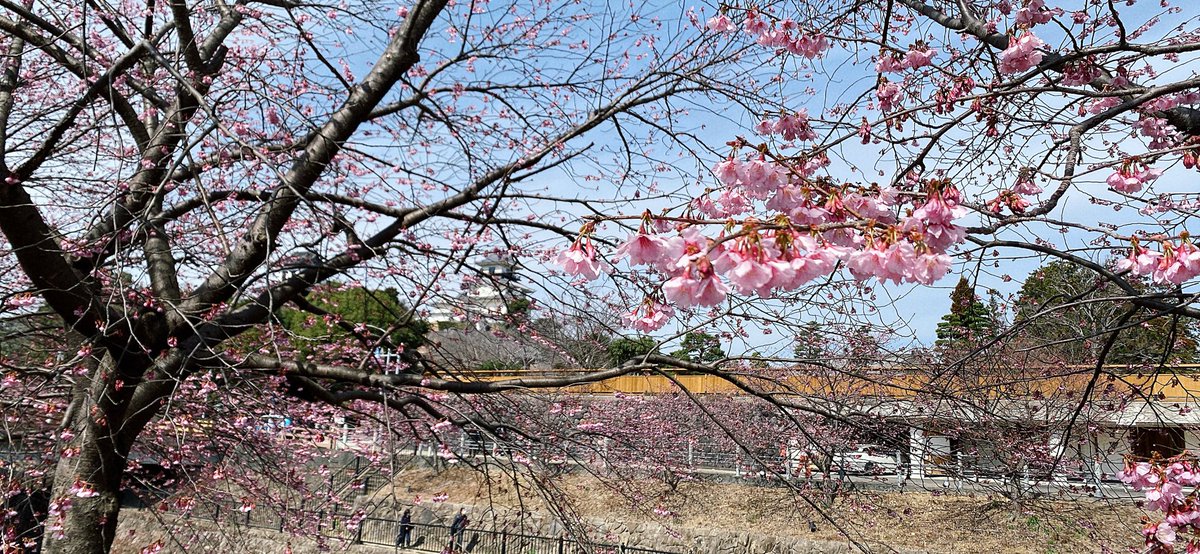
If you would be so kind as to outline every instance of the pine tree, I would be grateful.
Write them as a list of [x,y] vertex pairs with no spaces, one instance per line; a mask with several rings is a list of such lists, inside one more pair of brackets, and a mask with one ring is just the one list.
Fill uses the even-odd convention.
[[977,298],[974,288],[964,276],[958,283],[951,294],[951,303],[950,312],[944,316],[937,326],[937,345],[946,346],[965,341],[976,340],[991,336],[995,331],[995,318],[993,312]]
[[711,363],[727,357],[721,346],[718,338],[709,334],[701,332],[689,332],[683,337],[679,349],[671,353],[672,357],[695,363]]
[[807,322],[803,331],[797,335],[793,349],[793,353],[798,360],[806,362],[819,362],[827,359],[830,355],[829,346],[829,340],[817,322]]

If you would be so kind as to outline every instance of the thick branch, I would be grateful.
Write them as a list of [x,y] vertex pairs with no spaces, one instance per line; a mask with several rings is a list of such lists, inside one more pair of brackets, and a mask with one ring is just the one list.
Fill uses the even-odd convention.
[[352,136],[392,87],[419,59],[417,46],[446,5],[446,0],[433,0],[417,4],[370,72],[352,92],[346,101],[321,128],[276,188],[266,205],[219,269],[209,276],[184,304],[184,312],[197,313],[229,298],[265,260],[279,233],[291,217],[304,195],[322,174],[340,150],[342,144]]

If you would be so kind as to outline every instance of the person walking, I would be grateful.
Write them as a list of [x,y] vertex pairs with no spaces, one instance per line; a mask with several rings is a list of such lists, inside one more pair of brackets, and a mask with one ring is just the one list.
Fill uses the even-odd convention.
[[411,538],[413,527],[411,513],[411,509],[407,508],[401,514],[399,531],[397,536],[396,543],[397,547],[408,548],[411,544]]
[[462,547],[464,533],[469,521],[465,513],[465,509],[460,508],[458,513],[453,520],[450,527],[451,549],[458,552]]

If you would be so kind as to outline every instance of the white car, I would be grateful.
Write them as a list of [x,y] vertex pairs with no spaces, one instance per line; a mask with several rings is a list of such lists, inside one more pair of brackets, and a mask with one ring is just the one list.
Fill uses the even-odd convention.
[[860,444],[855,449],[845,452],[836,453],[832,456],[831,465],[831,472],[878,474],[885,473],[895,473],[899,465],[896,456],[883,447],[871,444]]

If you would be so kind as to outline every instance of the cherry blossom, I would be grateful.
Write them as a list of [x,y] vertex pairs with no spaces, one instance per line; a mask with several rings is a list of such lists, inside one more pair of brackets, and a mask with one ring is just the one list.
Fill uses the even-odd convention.
[[1000,214],[1006,207],[1011,213],[1018,214],[1024,213],[1027,208],[1031,205],[1029,201],[1020,196],[1022,195],[1014,190],[1002,190],[999,195],[986,203],[987,207],[990,212]]
[[1056,15],[1061,15],[1064,11],[1060,8],[1056,8],[1052,10],[1046,8],[1044,0],[1028,0],[1025,6],[1017,11],[1015,22],[1017,26],[1024,27],[1031,27],[1035,25],[1047,23]]
[[727,33],[735,31],[736,27],[728,17],[724,14],[720,14],[706,21],[706,28],[715,32],[723,33]]
[[784,115],[774,120],[764,120],[755,128],[759,133],[764,135],[779,134],[787,141],[800,140],[805,141],[817,139],[817,135],[810,125],[807,109],[802,109],[794,114]]
[[1132,125],[1142,135],[1151,138],[1149,146],[1154,149],[1159,149],[1167,147],[1176,139],[1178,132],[1176,128],[1165,119],[1158,117],[1144,116]]
[[888,52],[884,52],[879,55],[875,67],[877,72],[882,73],[892,73],[902,71],[905,67],[904,62],[900,57]]
[[923,44],[916,44],[904,54],[903,67],[909,69],[916,69],[930,65],[933,57],[937,55],[938,51]]
[[649,265],[659,267],[668,266],[675,261],[670,259],[668,240],[658,235],[645,232],[645,225],[642,230],[630,235],[614,252],[614,259],[618,260],[626,257],[631,265]]
[[68,492],[79,498],[92,498],[100,495],[91,485],[78,480],[69,488]]
[[578,240],[567,250],[559,254],[557,262],[562,269],[568,274],[581,276],[588,279],[596,279],[604,270],[604,262],[598,258],[594,245],[589,237],[583,236]]
[[898,108],[903,100],[904,96],[900,88],[898,83],[892,82],[882,78],[875,94],[879,100],[880,110],[884,112],[891,112]]
[[733,188],[722,191],[719,195],[716,201],[720,208],[710,213],[714,216],[719,217],[725,217],[734,216],[746,213],[753,209],[752,199],[748,196],[746,188]]
[[[1180,539],[1180,533],[1200,531],[1200,500],[1197,496],[1196,488],[1200,483],[1197,473],[1196,459],[1186,453],[1164,460],[1156,456],[1148,461],[1127,461],[1125,467],[1118,475],[1120,480],[1135,490],[1144,493],[1144,508],[1150,511],[1163,513],[1163,518],[1158,521],[1147,521],[1141,532],[1149,552],[1155,554],[1166,554],[1175,551],[1174,546]],[[1186,546],[1187,552],[1193,552],[1200,544],[1193,539],[1188,539]]]
[[830,45],[828,40],[823,34],[817,33],[810,35],[801,35],[787,44],[787,50],[792,53],[811,59],[821,57],[828,50]]
[[723,183],[730,186],[737,185],[741,177],[741,161],[735,158],[731,157],[716,164],[713,168],[714,175]]
[[1014,185],[1012,190],[1017,194],[1030,196],[1039,194],[1043,191],[1035,182],[1030,172],[1023,170],[1017,181]]
[[1164,172],[1160,169],[1151,169],[1135,161],[1125,162],[1122,167],[1108,177],[1105,182],[1114,190],[1128,194],[1133,194],[1142,190],[1144,185],[1157,179]]
[[683,308],[687,308],[695,306],[713,306],[719,304],[725,300],[729,289],[717,276],[710,260],[705,255],[690,257],[681,263],[685,264],[681,272],[665,282],[662,286],[662,292],[668,300]]
[[1190,242],[1188,237],[1185,233],[1177,244],[1164,240],[1160,241],[1161,252],[1148,249],[1140,245],[1136,238],[1133,240],[1129,256],[1117,261],[1115,267],[1119,271],[1129,271],[1137,275],[1148,276],[1156,283],[1178,285],[1200,275],[1200,249]]
[[1122,102],[1120,98],[1115,96],[1106,96],[1092,100],[1088,105],[1086,109],[1087,113],[1096,114],[1102,113],[1121,104]]
[[1030,69],[1040,64],[1044,56],[1043,48],[1046,44],[1032,33],[1027,32],[1019,37],[1014,37],[1010,39],[1009,47],[1000,53],[1000,59],[999,72],[1006,74],[1019,73]]
[[7,299],[4,303],[5,306],[11,309],[19,309],[33,306],[38,304],[38,299],[36,296],[29,294],[18,294]]
[[1161,254],[1139,246],[1138,241],[1135,239],[1132,244],[1128,258],[1117,260],[1116,267],[1117,271],[1130,271],[1140,275],[1149,275],[1158,267]]
[[1101,75],[1100,68],[1092,58],[1071,62],[1064,69],[1061,84],[1068,86],[1079,86],[1086,85],[1096,80]]
[[1158,283],[1167,283],[1178,285],[1200,274],[1200,249],[1185,240],[1177,245],[1163,242],[1164,254],[1160,260],[1152,275],[1152,279]]
[[659,329],[668,323],[674,314],[674,310],[669,306],[650,299],[647,299],[633,311],[622,316],[623,323],[628,327],[643,332],[651,332]]
[[912,217],[929,223],[948,224],[959,218],[963,217],[966,213],[966,209],[959,204],[961,197],[957,189],[948,188],[936,190],[929,195],[926,201],[921,207],[914,211]]
[[911,260],[905,269],[904,276],[909,281],[925,285],[931,285],[944,277],[950,272],[952,265],[952,260],[949,255],[930,251],[919,255],[915,259]]
[[[702,234],[703,224],[680,223],[677,235],[669,238],[646,230],[662,228],[650,214],[644,214],[641,228],[614,251],[614,259],[629,259],[631,264],[646,265],[662,278],[661,297],[680,308],[717,305],[725,300],[731,289],[738,294],[766,297],[793,290],[820,276],[832,272],[840,261],[857,280],[875,279],[897,283],[933,283],[948,273],[953,261],[946,251],[962,241],[966,234],[956,221],[966,214],[959,190],[947,181],[934,179],[924,183],[927,189],[919,206],[897,219],[897,207],[907,196],[894,187],[845,191],[823,188],[794,175],[788,176],[783,166],[760,155],[746,161],[734,155],[714,165],[713,172],[724,186],[713,212],[729,215],[759,209],[776,210],[780,214],[766,222],[747,217],[739,232],[708,239]],[[626,325],[644,331],[660,329],[672,315],[667,306],[649,298],[622,318]],[[1004,204],[1012,210],[1022,210],[1029,204],[1018,194],[1009,190]],[[837,222],[846,223],[823,232],[804,230],[797,225],[819,226]],[[785,184],[792,179],[799,179],[798,184]],[[586,235],[574,244],[583,244]]]
[[822,33],[816,32],[810,33],[800,28],[795,21],[788,19],[777,22],[772,21],[756,11],[751,11],[747,15],[743,25],[744,31],[754,37],[756,43],[765,47],[782,49],[790,53],[812,59],[822,56],[828,49],[830,45],[828,40]]
[[762,200],[786,184],[788,179],[787,171],[781,166],[762,157],[758,157],[740,165],[738,175],[737,187],[731,190],[742,192],[750,199]]
[[[782,270],[773,265],[772,256],[756,239],[739,239],[734,247],[725,249],[713,263],[715,270],[721,273],[743,294],[756,293],[764,297],[769,296],[771,287],[777,272]],[[790,264],[785,263],[780,266],[791,272]]]
[[756,11],[750,11],[747,15],[743,25],[744,32],[754,35],[759,35],[765,33],[770,30],[770,22]]

